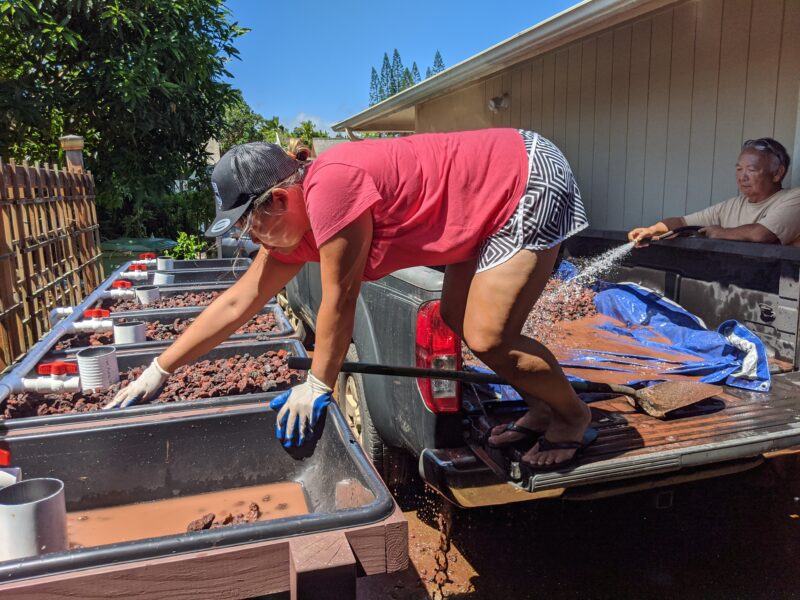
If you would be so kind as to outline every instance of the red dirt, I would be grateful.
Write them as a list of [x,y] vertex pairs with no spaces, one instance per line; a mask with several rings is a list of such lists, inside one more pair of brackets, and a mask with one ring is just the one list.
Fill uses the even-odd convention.
[[102,301],[101,307],[116,312],[135,310],[143,310],[201,306],[207,306],[221,294],[221,291],[208,291],[206,292],[190,292],[162,297],[153,303],[146,305],[142,305],[136,300],[106,299]]
[[[179,368],[167,381],[158,397],[149,403],[179,402],[241,394],[262,393],[267,391],[285,389],[299,381],[299,373],[288,368],[286,362],[291,353],[285,350],[278,350],[255,356],[244,354],[225,359],[207,360]],[[4,419],[21,418],[98,410],[113,398],[117,391],[141,374],[145,367],[136,367],[120,373],[121,381],[102,392],[87,394],[80,392],[61,394],[47,394],[27,393],[11,395],[3,414]]]
[[[179,318],[163,323],[158,320],[146,322],[146,341],[152,341],[169,340],[177,338],[196,318]],[[113,336],[111,331],[90,333],[81,333],[63,337],[54,347],[54,350],[64,350],[70,348],[89,346],[99,346],[113,344]],[[258,315],[237,330],[234,334],[265,334],[281,332],[281,328],[278,324],[273,312]],[[127,319],[119,319],[117,323],[123,323]]]

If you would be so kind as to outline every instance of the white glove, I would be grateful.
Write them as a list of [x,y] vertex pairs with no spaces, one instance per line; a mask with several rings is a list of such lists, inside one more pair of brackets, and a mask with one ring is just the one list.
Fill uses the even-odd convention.
[[307,430],[312,431],[319,417],[331,401],[332,389],[317,378],[309,371],[306,381],[279,395],[270,402],[270,407],[274,410],[279,410],[276,419],[276,436],[287,448],[295,445],[299,446],[303,444]]
[[123,408],[139,402],[149,400],[165,382],[171,374],[160,367],[156,357],[139,377],[118,392],[112,401],[103,407],[104,410],[118,407]]

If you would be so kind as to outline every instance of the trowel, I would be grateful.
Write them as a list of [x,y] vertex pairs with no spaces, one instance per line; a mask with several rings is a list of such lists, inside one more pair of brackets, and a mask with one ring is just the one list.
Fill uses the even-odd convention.
[[[631,405],[656,418],[663,418],[669,413],[679,408],[691,405],[714,396],[722,392],[721,386],[693,381],[668,381],[645,388],[637,389],[624,385],[600,383],[584,381],[571,381],[571,385],[576,392],[617,394],[626,396]],[[507,382],[496,374],[465,371],[381,365],[357,362],[344,362],[340,372],[449,380],[464,382],[507,385]],[[307,370],[311,367],[311,358],[288,357],[288,365],[290,369]]]

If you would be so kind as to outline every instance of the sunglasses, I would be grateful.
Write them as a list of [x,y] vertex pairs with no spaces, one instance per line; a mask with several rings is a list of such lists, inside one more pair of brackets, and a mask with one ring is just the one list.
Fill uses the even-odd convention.
[[743,149],[748,148],[752,148],[761,151],[767,151],[769,152],[781,160],[783,164],[783,158],[782,154],[769,140],[763,139],[751,139],[744,142],[742,146]]

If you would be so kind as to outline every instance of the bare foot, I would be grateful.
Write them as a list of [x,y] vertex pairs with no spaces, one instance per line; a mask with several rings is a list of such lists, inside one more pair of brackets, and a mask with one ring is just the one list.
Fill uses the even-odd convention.
[[[538,402],[535,406],[530,408],[522,417],[515,421],[515,424],[536,431],[546,431],[550,422],[550,409],[542,403]],[[507,424],[503,423],[492,428],[488,441],[494,445],[503,445],[512,444],[524,439],[525,435],[518,432],[506,431]]]
[[[581,401],[583,415],[579,421],[568,423],[562,421],[554,415],[543,437],[552,442],[580,442],[591,422],[591,410]],[[545,451],[540,451],[538,442],[522,457],[522,461],[528,464],[541,466],[548,465],[555,465],[571,460],[577,450],[572,448],[568,449],[557,449]]]

